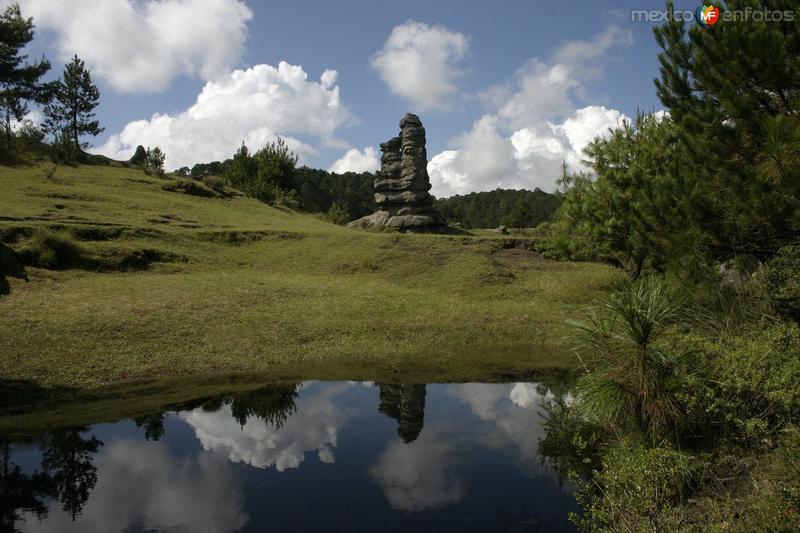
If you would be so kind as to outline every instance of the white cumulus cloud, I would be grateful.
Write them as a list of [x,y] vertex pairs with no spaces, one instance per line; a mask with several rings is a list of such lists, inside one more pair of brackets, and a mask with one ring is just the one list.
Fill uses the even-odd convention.
[[254,150],[279,136],[285,138],[289,147],[303,156],[313,155],[317,150],[292,135],[306,135],[315,137],[327,146],[341,146],[334,136],[334,131],[352,117],[341,101],[334,71],[326,69],[319,82],[310,80],[302,67],[280,62],[277,67],[263,64],[254,66],[246,70],[236,70],[205,85],[192,106],[177,114],[155,114],[148,120],[138,120],[128,123],[121,131],[110,136],[105,144],[95,149],[95,152],[117,159],[127,159],[132,155],[137,145],[158,146],[166,153],[166,168],[171,169],[198,163],[230,158],[242,141]]
[[460,64],[469,49],[469,42],[465,35],[442,26],[433,26],[420,22],[410,21],[393,29],[382,49],[372,57],[371,65],[380,75],[392,93],[406,99],[419,111],[449,107],[449,99],[458,91],[457,82],[464,74]]
[[330,166],[329,171],[336,173],[355,172],[357,173],[377,171],[380,167],[380,159],[374,147],[365,147],[362,152],[355,148],[347,151],[342,157],[337,160]]
[[198,76],[208,80],[225,73],[240,60],[247,36],[246,24],[252,17],[252,11],[240,0],[20,0],[23,15],[34,17],[37,28],[56,32],[56,45],[62,60],[76,54],[84,60],[95,75],[117,90],[125,92],[156,92],[165,89],[173,78],[182,75]]
[[586,81],[600,76],[604,59],[616,48],[628,46],[633,42],[630,31],[613,26],[589,40],[569,42],[554,51],[549,62],[533,58],[520,69],[509,83],[490,88],[482,95],[493,111],[477,120],[470,131],[452,140],[450,149],[434,156],[428,166],[433,195],[442,196],[503,188],[519,188],[553,190],[564,160],[574,170],[580,170],[583,148],[597,136],[605,135],[609,129],[619,126],[627,117],[617,110],[597,105],[577,106],[576,101],[584,92]]

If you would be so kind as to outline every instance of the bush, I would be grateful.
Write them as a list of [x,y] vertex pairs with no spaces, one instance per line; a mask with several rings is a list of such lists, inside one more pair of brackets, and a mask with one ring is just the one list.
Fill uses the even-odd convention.
[[24,119],[21,126],[15,134],[18,149],[20,153],[32,155],[39,158],[45,154],[44,144],[45,132],[43,128],[34,124],[30,119]]
[[538,450],[542,458],[550,463],[562,476],[575,477],[585,480],[589,480],[594,472],[600,469],[600,447],[608,435],[600,427],[586,421],[580,414],[577,409],[572,408],[565,400],[557,398],[552,401],[543,405],[545,437],[540,439]]
[[42,230],[36,230],[24,247],[19,250],[19,254],[25,264],[36,267],[52,269],[61,269],[79,266],[85,261],[85,254],[81,246],[72,240],[72,236],[67,233]]
[[292,189],[284,189],[276,188],[274,196],[276,197],[273,204],[291,209],[300,209],[300,197],[296,190]]
[[636,431],[648,436],[655,442],[673,433],[684,418],[684,409],[678,397],[693,377],[694,352],[667,334],[667,327],[677,316],[680,306],[661,278],[647,277],[634,282],[626,281],[593,308],[587,322],[569,321],[576,332],[575,339],[583,373],[576,386],[576,405],[591,422],[618,429]]
[[225,184],[224,179],[218,176],[208,175],[202,178],[202,182],[205,186],[213,190],[220,192],[224,190]]
[[347,212],[338,204],[334,202],[331,206],[328,211],[325,215],[325,220],[331,223],[339,225],[346,225],[349,221],[349,217]]
[[176,180],[170,181],[162,185],[163,190],[171,192],[176,192],[196,196],[213,198],[218,196],[218,193],[204,185],[205,184],[189,179],[180,179]]
[[709,347],[712,382],[697,393],[695,408],[703,426],[716,429],[711,433],[720,437],[732,435],[738,439],[758,444],[766,437],[794,422],[800,417],[800,329],[796,324],[773,323],[757,326],[743,333],[723,337]]
[[800,244],[783,246],[777,254],[756,276],[756,283],[764,293],[765,297],[776,314],[782,317],[796,321],[800,321]]
[[628,443],[624,443],[611,449],[603,461],[604,470],[595,476],[593,484],[582,484],[576,496],[585,509],[585,515],[579,518],[574,515],[570,517],[585,531],[624,531],[628,532],[649,531],[675,531],[681,527],[683,515],[680,506],[690,494],[695,476],[695,459],[689,455],[667,448],[646,448]]

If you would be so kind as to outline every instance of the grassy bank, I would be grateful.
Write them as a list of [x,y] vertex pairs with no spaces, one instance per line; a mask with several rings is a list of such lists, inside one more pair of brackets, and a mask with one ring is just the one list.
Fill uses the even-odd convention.
[[444,236],[362,232],[331,225],[309,215],[273,208],[249,198],[206,198],[164,190],[165,181],[135,170],[100,167],[32,167],[0,169],[0,237],[17,249],[31,247],[38,230],[61,231],[78,243],[80,257],[61,269],[29,268],[31,283],[12,281],[12,295],[0,299],[0,378],[7,383],[27,383],[42,389],[82,390],[167,376],[208,376],[253,373],[298,379],[398,377],[423,380],[476,379],[572,366],[573,360],[561,345],[563,321],[607,287],[615,272],[603,265],[551,262],[496,236]]

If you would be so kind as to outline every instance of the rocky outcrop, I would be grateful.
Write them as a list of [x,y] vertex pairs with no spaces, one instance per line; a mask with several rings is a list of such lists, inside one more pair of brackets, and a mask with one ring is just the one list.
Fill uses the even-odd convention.
[[504,234],[509,234],[509,232],[507,226],[503,225],[499,225],[494,231],[497,233]]
[[138,145],[133,156],[126,162],[130,165],[134,165],[141,166],[145,165],[147,161],[147,153],[145,149],[142,145]]
[[379,227],[391,228],[403,231],[443,231],[446,227],[444,220],[433,207],[433,198],[429,192],[431,187],[427,169],[427,160],[425,130],[419,118],[412,114],[406,114],[400,121],[400,134],[381,145],[381,168],[374,182],[375,199],[378,209],[375,213],[349,223],[349,227]]

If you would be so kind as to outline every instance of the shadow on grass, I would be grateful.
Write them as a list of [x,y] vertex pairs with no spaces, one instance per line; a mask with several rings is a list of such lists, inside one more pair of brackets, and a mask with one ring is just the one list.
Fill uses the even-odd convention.
[[44,387],[30,380],[18,380],[0,379],[0,416],[6,416],[18,414],[35,409],[38,406],[57,401],[64,401],[77,396],[77,390],[67,387]]

